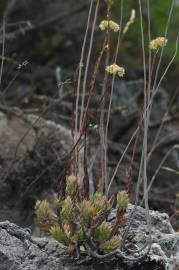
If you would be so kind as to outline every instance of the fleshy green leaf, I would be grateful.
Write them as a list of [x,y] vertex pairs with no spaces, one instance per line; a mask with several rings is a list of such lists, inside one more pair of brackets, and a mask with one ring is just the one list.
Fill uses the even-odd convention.
[[68,244],[67,238],[65,234],[58,225],[55,225],[51,227],[49,231],[52,237],[57,241],[66,245]]
[[64,218],[64,222],[70,223],[72,221],[73,217],[73,211],[74,207],[73,206],[73,202],[70,196],[66,196],[68,197],[63,201],[62,202],[62,206],[61,215],[63,220]]
[[121,244],[121,238],[119,236],[115,235],[111,238],[111,239],[107,241],[100,245],[100,249],[102,252],[106,254],[107,253],[109,253],[119,248]]
[[121,210],[125,210],[127,208],[129,201],[128,193],[125,191],[120,191],[117,196],[117,200],[118,208]]
[[109,223],[105,222],[104,221],[101,225],[94,230],[93,236],[95,240],[101,242],[106,241],[109,237],[112,230],[111,225]]

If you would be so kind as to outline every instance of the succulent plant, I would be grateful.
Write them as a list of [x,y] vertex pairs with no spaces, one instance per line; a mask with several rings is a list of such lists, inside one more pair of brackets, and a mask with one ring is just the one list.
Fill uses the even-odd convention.
[[62,203],[61,215],[62,219],[63,219],[68,223],[72,222],[73,218],[73,212],[74,208],[72,198],[69,196],[68,195]]
[[94,207],[94,211],[96,215],[99,215],[101,212],[105,207],[105,200],[106,202],[104,195],[103,197],[100,193],[96,192],[92,195],[91,201]]
[[104,221],[103,223],[94,230],[93,235],[94,240],[101,242],[108,240],[110,236],[112,229],[111,224],[107,222]]
[[109,199],[105,196],[96,191],[89,199],[83,198],[80,202],[77,198],[77,195],[74,191],[74,186],[77,185],[77,179],[73,176],[67,177],[66,189],[66,193],[65,197],[56,199],[52,207],[46,200],[42,201],[37,201],[35,208],[36,216],[40,226],[40,229],[49,234],[55,239],[67,247],[67,251],[69,255],[72,255],[81,245],[87,252],[85,244],[86,243],[90,244],[90,248],[95,247],[102,255],[116,250],[120,247],[122,241],[118,231],[118,227],[125,225],[127,219],[126,210],[128,202],[128,195],[126,191],[119,192],[117,196],[117,211],[116,222],[113,224],[108,221],[108,217],[112,209],[114,198]]
[[80,210],[80,219],[83,224],[87,226],[89,226],[96,213],[95,214],[95,209],[90,200],[86,200],[86,199],[82,201],[79,208]]
[[71,175],[67,177],[66,194],[69,195],[67,196],[73,197],[74,193],[75,184],[76,180],[76,177],[73,175]]
[[37,219],[41,222],[48,220],[50,220],[54,218],[55,216],[50,209],[49,203],[45,200],[41,201],[38,200],[36,203],[35,208]]
[[100,245],[100,249],[104,254],[109,253],[116,250],[116,249],[120,248],[122,241],[121,237],[117,235],[114,235],[111,239],[105,242]]
[[59,225],[55,225],[53,226],[49,229],[49,231],[50,235],[57,241],[64,244],[65,245],[69,244],[68,243],[68,240],[64,232],[64,230],[63,232]]
[[118,207],[122,212],[122,210],[126,210],[127,206],[128,206],[129,200],[128,193],[125,191],[120,191],[117,196],[117,203]]
[[[101,61],[110,48],[109,32],[120,32],[122,26],[112,20],[111,13],[112,7],[114,0],[105,0],[107,11],[106,18],[102,20],[99,26],[105,36],[100,53],[93,70],[90,83],[88,89],[85,79],[84,81],[82,94],[81,91],[81,80],[84,52],[82,52],[79,69],[79,74],[77,88],[76,103],[74,117],[75,124],[72,133],[74,136],[74,144],[71,149],[69,154],[66,159],[64,174],[61,179],[59,189],[58,198],[52,207],[46,201],[38,202],[35,209],[37,218],[41,229],[48,233],[59,242],[67,246],[67,251],[69,255],[79,254],[82,249],[89,255],[96,254],[101,256],[116,250],[120,247],[122,241],[118,229],[126,223],[126,210],[128,203],[128,194],[124,191],[119,192],[117,196],[116,216],[116,220],[113,224],[109,222],[109,216],[112,210],[115,199],[115,196],[110,198],[101,192],[107,188],[107,166],[105,157],[106,153],[103,144],[107,143],[104,132],[106,129],[105,124],[107,121],[106,116],[110,116],[105,111],[108,102],[107,97],[107,91],[106,87],[109,74],[116,75],[123,77],[125,73],[125,69],[115,63],[106,65],[104,83],[100,104],[100,127],[99,129],[101,153],[99,180],[96,185],[97,191],[90,195],[90,191],[88,167],[88,149],[87,130],[89,126],[89,106],[94,90],[97,75]],[[87,26],[86,33],[88,33],[88,28],[90,24],[92,11],[96,9],[93,24],[93,26],[97,23],[97,15],[100,1],[97,0],[95,9],[93,7],[93,1],[91,1],[89,12],[89,22]],[[94,26],[92,28],[91,37],[93,37]],[[67,176],[68,171],[74,172]],[[84,40],[84,49],[85,47],[86,37]],[[86,66],[86,73],[89,68]],[[90,92],[85,92],[87,88]]]

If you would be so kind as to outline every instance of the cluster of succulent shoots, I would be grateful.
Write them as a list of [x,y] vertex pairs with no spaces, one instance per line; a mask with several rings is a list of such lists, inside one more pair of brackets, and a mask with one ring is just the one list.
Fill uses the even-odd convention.
[[36,215],[40,229],[67,247],[68,254],[76,256],[81,250],[86,251],[88,255],[92,255],[90,252],[102,255],[110,253],[118,250],[122,243],[122,238],[120,235],[120,228],[126,224],[127,218],[126,210],[128,205],[128,195],[126,191],[121,191],[118,193],[115,201],[116,205],[116,219],[114,223],[109,222],[108,218],[113,208],[114,201],[115,197],[108,198],[100,193],[96,192],[89,198],[80,198],[79,194],[77,191],[77,178],[72,175],[67,177],[66,188],[66,193],[64,197],[56,199],[56,200],[52,206],[46,200],[42,201],[37,201],[35,208]]

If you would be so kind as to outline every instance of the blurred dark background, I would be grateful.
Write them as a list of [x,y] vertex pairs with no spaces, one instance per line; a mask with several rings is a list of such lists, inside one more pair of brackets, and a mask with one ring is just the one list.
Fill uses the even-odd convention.
[[[4,59],[2,77],[0,89],[1,93],[0,112],[0,186],[1,190],[0,199],[1,212],[0,219],[9,219],[23,225],[32,225],[34,202],[40,197],[48,196],[53,198],[53,192],[57,187],[63,169],[64,155],[70,147],[70,138],[71,116],[74,98],[74,81],[78,66],[90,1],[58,0],[30,0],[6,1],[0,0],[0,6],[1,24],[0,39],[2,51],[4,43]],[[155,173],[163,157],[172,149],[170,154],[158,174],[150,192],[150,208],[168,212],[175,227],[178,228],[178,218],[177,214],[179,198],[179,150],[174,146],[179,143],[178,125],[179,109],[178,104],[179,98],[178,91],[179,55],[177,55],[169,71],[162,84],[154,103],[149,133],[149,148],[150,150],[165,113],[167,112],[162,130],[148,166],[149,181]],[[131,9],[136,9],[136,19],[124,39],[120,51],[118,61],[126,70],[126,75],[123,81],[116,79],[113,105],[110,124],[109,145],[109,171],[112,172],[138,122],[142,103],[143,72],[141,52],[139,17],[137,1],[129,1],[124,2],[124,11],[123,24],[127,22],[130,16]],[[151,0],[151,19],[152,37],[163,36],[170,7],[171,1]],[[164,57],[160,71],[160,77],[174,54],[176,38],[178,34],[179,22],[178,17],[179,7],[176,3],[169,29],[168,37],[169,41],[164,53]],[[131,148],[119,170],[112,189],[113,193],[127,184],[127,172],[132,152]],[[96,25],[95,39],[90,67],[91,71],[100,50],[103,34]],[[133,166],[132,178],[135,186],[140,158],[141,149],[139,144]],[[115,21],[120,21],[120,1],[114,0],[113,17]],[[98,20],[98,25],[105,14],[105,3],[101,1]],[[34,127],[34,119],[43,115],[44,122]],[[101,69],[95,86],[100,89],[102,76]],[[144,4],[143,10],[145,30],[147,23],[147,11]],[[29,129],[27,136],[20,148],[18,143]],[[66,83],[60,93],[58,83],[66,81],[71,83]],[[116,38],[114,34],[111,45],[115,50]],[[21,116],[21,112],[28,118],[28,122]],[[52,123],[60,125],[55,128]],[[97,124],[93,119],[92,125]],[[135,199],[131,193],[131,200]]]

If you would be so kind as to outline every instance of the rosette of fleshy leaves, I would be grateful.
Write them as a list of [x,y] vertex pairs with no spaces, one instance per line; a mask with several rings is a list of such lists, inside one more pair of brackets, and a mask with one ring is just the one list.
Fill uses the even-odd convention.
[[112,210],[114,201],[113,197],[110,199],[96,191],[90,198],[83,198],[82,194],[78,195],[76,191],[79,190],[77,178],[72,175],[67,177],[66,186],[66,192],[64,197],[56,199],[53,205],[51,205],[46,201],[37,201],[35,208],[36,215],[40,229],[52,236],[56,240],[68,247],[68,253],[73,254],[75,250],[83,246],[83,251],[88,243],[90,237],[90,244],[88,247],[93,243],[93,247],[101,254],[109,253],[118,249],[122,243],[122,239],[119,233],[119,227],[124,225],[127,221],[126,210],[128,203],[128,194],[124,191],[119,192],[117,196],[116,215],[116,220],[113,224],[108,221],[108,217]]

